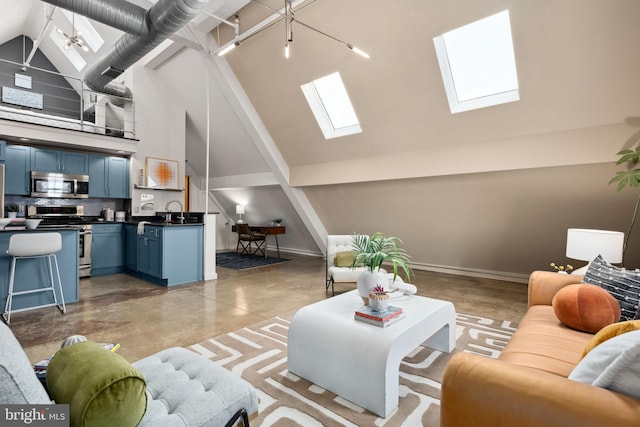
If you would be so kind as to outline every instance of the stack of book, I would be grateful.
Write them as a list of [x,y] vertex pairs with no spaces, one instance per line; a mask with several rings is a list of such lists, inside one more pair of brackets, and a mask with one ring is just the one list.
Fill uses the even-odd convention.
[[382,327],[386,327],[405,317],[402,308],[394,306],[388,306],[386,310],[382,311],[375,311],[369,306],[363,306],[355,312],[354,319],[377,326]]

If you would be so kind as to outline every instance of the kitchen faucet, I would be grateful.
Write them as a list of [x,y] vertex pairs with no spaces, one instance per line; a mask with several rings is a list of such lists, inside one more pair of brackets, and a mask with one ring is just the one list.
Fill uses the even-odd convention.
[[185,218],[184,215],[184,211],[183,206],[181,202],[177,200],[173,200],[168,202],[165,208],[169,213],[167,214],[167,218],[170,220],[171,213],[170,206],[173,203],[177,203],[180,207],[180,216],[177,218],[179,219],[181,224],[183,223]]

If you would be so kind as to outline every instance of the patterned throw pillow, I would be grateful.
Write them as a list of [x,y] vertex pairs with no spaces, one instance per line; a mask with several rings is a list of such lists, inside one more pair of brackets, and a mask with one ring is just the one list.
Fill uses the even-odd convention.
[[608,291],[620,303],[621,313],[620,321],[638,319],[640,312],[640,271],[628,270],[611,265],[607,262],[599,255],[590,265],[584,277],[583,282],[597,285]]

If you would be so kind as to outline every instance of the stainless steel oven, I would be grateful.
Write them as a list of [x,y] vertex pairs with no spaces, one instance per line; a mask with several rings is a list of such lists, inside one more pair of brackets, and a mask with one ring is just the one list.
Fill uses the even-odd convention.
[[79,252],[79,277],[91,277],[92,232],[92,225],[86,222],[84,216],[84,206],[30,205],[27,208],[27,216],[33,218],[40,218],[44,220],[39,226],[39,228],[57,227],[71,226],[80,228],[78,254]]
[[82,229],[79,234],[79,277],[87,277],[91,276],[91,269],[92,235],[92,224],[78,224]]

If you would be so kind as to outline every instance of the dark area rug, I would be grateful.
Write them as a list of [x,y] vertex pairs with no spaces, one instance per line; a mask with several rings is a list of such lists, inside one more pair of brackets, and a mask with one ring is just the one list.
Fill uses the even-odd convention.
[[245,254],[241,255],[234,252],[225,252],[216,254],[216,266],[238,270],[242,270],[262,267],[279,263],[290,261],[290,259],[288,259],[273,257],[264,258],[264,256],[250,255]]

